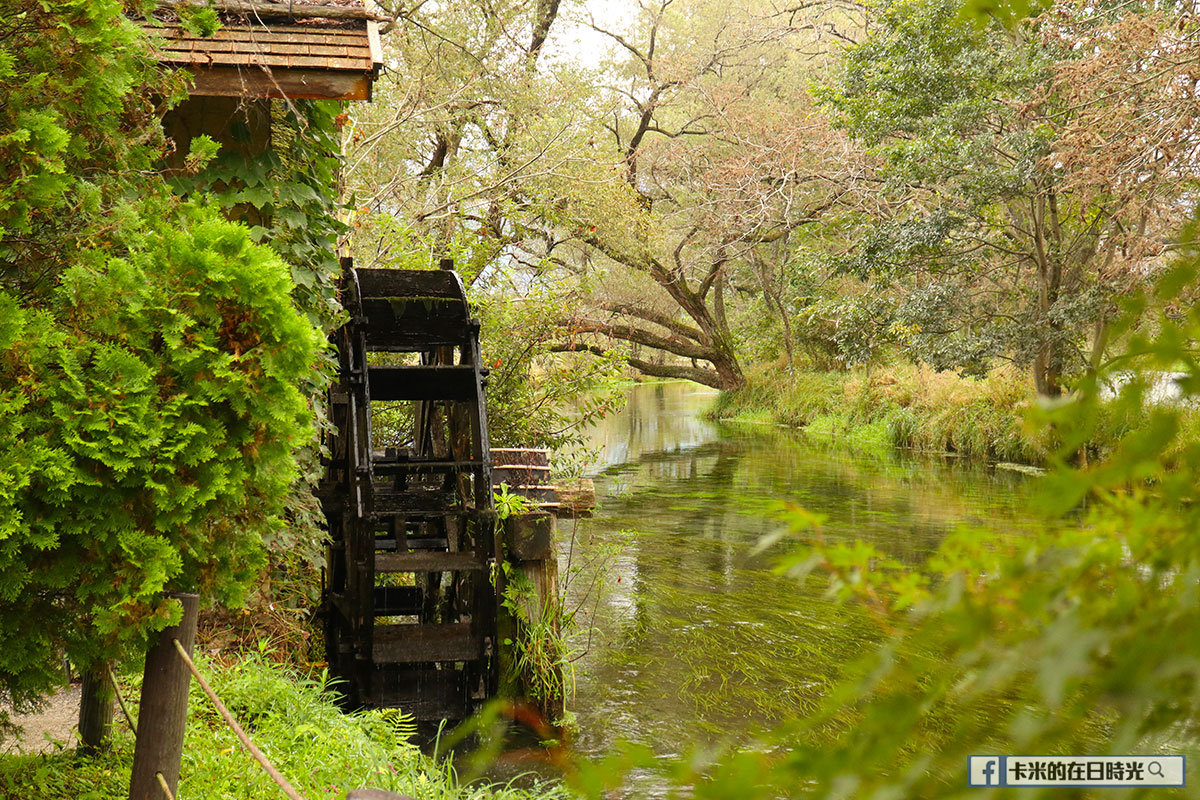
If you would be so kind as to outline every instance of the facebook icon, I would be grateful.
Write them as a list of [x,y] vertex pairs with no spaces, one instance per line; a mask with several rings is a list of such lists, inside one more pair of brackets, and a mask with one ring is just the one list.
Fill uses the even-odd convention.
[[1005,761],[1005,756],[970,756],[968,767],[968,784],[973,787],[994,786],[1006,786]]

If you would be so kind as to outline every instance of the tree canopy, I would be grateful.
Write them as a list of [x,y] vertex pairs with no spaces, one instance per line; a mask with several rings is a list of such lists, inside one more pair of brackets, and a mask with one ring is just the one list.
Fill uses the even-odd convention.
[[[963,26],[955,2],[885,4],[872,37],[843,51],[839,83],[819,92],[839,123],[881,161],[879,171],[890,206],[872,220],[858,248],[837,264],[839,269],[907,290],[892,312],[897,322],[910,330],[913,354],[938,367],[983,370],[1000,358],[1031,366],[1039,393],[1058,395],[1063,377],[1097,365],[1105,350],[1107,321],[1115,311],[1115,299],[1154,267],[1169,238],[1185,219],[1188,186],[1168,163],[1117,163],[1108,148],[1080,140],[1081,124],[1095,131],[1097,106],[1111,103],[1108,97],[1082,106],[1081,61],[1099,61],[1079,54],[1079,23],[1067,22],[1069,12],[1012,30]],[[1105,24],[1105,16],[1074,10],[1093,24]]]
[[[804,509],[784,508],[781,517],[812,545],[783,566],[799,578],[817,574],[837,599],[863,602],[879,622],[884,647],[853,666],[820,714],[764,735],[759,748],[686,755],[670,768],[701,797],[793,795],[887,797],[952,795],[966,790],[966,754],[985,752],[1132,752],[1165,744],[1189,748],[1197,657],[1180,639],[1193,623],[1195,443],[1180,432],[1185,408],[1147,408],[1137,380],[1115,400],[1102,399],[1101,383],[1123,370],[1173,370],[1189,395],[1195,390],[1194,229],[1185,226],[1196,205],[1196,22],[1190,8],[1148,4],[900,2],[780,6],[776,3],[640,2],[619,20],[593,20],[586,6],[553,9],[612,43],[602,63],[555,62],[523,45],[542,4],[457,6],[453,14],[429,6],[395,44],[404,59],[434,52],[456,66],[447,88],[434,90],[438,72],[400,68],[396,98],[354,120],[362,150],[395,148],[405,164],[360,212],[371,257],[399,262],[424,248],[454,246],[478,267],[477,291],[499,286],[506,297],[536,285],[546,309],[536,333],[546,352],[617,355],[644,375],[683,377],[726,389],[741,384],[746,363],[840,370],[902,359],[977,376],[1006,361],[1028,371],[1028,394],[1057,398],[1036,413],[1060,446],[1043,502],[1053,521],[1027,541],[960,531],[918,569],[904,568],[863,544],[829,547]],[[1081,451],[1101,415],[1137,412],[1140,420],[1106,459],[1081,469]],[[628,768],[663,765],[632,746],[575,776],[584,792],[601,797]],[[351,179],[382,186],[364,170]]]
[[[402,263],[445,249],[480,275],[477,288],[512,294],[531,286],[565,311],[541,329],[546,351],[618,356],[644,375],[690,379],[726,389],[742,385],[744,363],[768,360],[842,368],[898,356],[977,376],[1006,361],[1028,368],[1038,393],[1050,395],[1104,361],[1111,344],[1109,324],[1122,298],[1158,269],[1189,209],[1193,105],[1180,84],[1191,35],[1172,31],[1178,17],[1152,8],[1096,7],[1065,2],[1029,19],[1014,5],[992,10],[1004,24],[971,22],[957,2],[775,4],[645,2],[614,20],[596,20],[587,6],[534,3],[423,8],[395,28],[389,43],[397,68],[383,80],[378,104],[355,113],[349,176],[360,195],[358,253],[377,263]],[[610,50],[583,60],[555,55],[556,33],[570,24],[589,31]]]

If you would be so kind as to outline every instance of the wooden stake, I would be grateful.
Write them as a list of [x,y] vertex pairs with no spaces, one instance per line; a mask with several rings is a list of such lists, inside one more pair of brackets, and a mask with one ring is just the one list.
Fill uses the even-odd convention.
[[188,695],[191,673],[174,646],[177,639],[190,654],[194,645],[199,603],[197,594],[171,593],[183,604],[183,615],[179,624],[161,631],[156,644],[148,650],[146,657],[129,796],[130,800],[160,800],[164,796],[159,774],[173,796],[177,791],[186,723]]

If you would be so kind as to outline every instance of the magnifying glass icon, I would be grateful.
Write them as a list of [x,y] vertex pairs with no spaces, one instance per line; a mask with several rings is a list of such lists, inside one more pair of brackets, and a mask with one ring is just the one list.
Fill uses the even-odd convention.
[[1147,770],[1150,774],[1161,778],[1165,777],[1162,767],[1161,762],[1153,761],[1148,764]]

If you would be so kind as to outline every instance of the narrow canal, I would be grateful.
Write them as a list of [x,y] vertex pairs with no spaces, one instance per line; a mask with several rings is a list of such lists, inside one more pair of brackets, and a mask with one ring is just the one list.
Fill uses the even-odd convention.
[[[771,506],[783,500],[824,516],[825,539],[866,540],[897,559],[918,564],[948,531],[959,525],[984,526],[1019,534],[1035,522],[1026,511],[1030,480],[983,465],[899,452],[860,454],[774,426],[711,424],[700,416],[715,398],[712,392],[688,383],[657,383],[632,388],[625,408],[591,432],[599,510],[590,520],[560,520],[561,568],[571,607],[579,607],[572,707],[578,722],[577,752],[599,757],[618,741],[641,742],[664,756],[704,742],[747,740],[757,731],[809,709],[837,676],[838,667],[869,645],[869,630],[853,608],[835,606],[816,586],[804,586],[772,569],[789,543],[756,554],[758,540],[783,527]],[[655,780],[646,775],[637,795],[654,794]]]

